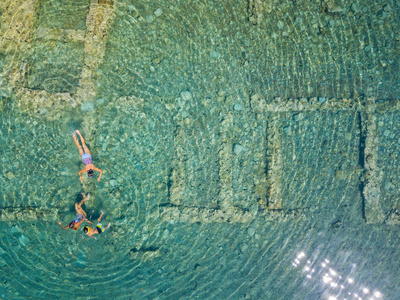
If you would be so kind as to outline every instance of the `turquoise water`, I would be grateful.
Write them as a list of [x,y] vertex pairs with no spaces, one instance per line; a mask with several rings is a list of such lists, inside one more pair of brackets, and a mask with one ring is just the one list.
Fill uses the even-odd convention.
[[[111,1],[2,0],[0,7],[0,141],[1,145],[0,192],[0,299],[300,299],[398,299],[400,226],[398,147],[399,111],[399,4],[394,1],[225,1]],[[75,217],[74,204],[82,199],[81,193],[91,194],[91,199],[82,206],[93,223],[104,210],[102,224],[112,226],[95,240],[84,235],[83,231],[63,230],[57,223],[69,224]],[[93,156],[93,163],[104,172],[100,181],[85,177],[82,184],[77,173],[84,167],[71,136],[75,129],[80,129]]]

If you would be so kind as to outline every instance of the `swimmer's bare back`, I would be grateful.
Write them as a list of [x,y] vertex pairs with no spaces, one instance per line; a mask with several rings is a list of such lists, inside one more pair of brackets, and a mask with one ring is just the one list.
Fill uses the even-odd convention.
[[[93,223],[88,220],[85,220],[90,223],[91,223],[91,227],[88,230],[87,234],[88,236],[93,238],[96,239],[93,235],[101,233],[108,229],[110,227],[111,223],[108,223],[108,225],[106,227],[102,228],[101,224],[97,224],[95,228],[93,228]],[[100,233],[99,231],[100,228]]]
[[97,221],[98,221],[98,223],[95,228],[93,228],[93,224],[91,221],[87,220],[86,221],[92,225],[90,226],[85,226],[83,230],[88,236],[93,238],[96,239],[93,235],[97,234],[102,233],[110,227],[111,223],[110,223],[105,227],[103,228],[101,223],[100,222],[102,217],[104,213],[102,211],[101,214]]

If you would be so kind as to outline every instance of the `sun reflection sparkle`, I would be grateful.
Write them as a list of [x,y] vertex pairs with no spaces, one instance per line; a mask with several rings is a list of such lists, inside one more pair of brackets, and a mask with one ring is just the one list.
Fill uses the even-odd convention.
[[[379,300],[383,298],[383,294],[375,289],[372,293],[369,288],[362,284],[356,283],[354,279],[345,274],[341,274],[332,267],[330,260],[326,258],[321,261],[315,261],[307,260],[307,256],[304,252],[300,252],[294,259],[292,265],[296,268],[300,266],[303,271],[302,272],[306,277],[309,283],[316,280],[321,283],[329,294],[332,294],[323,299],[334,300],[344,300],[349,299],[364,300],[360,295],[371,295],[367,298],[370,300]],[[351,298],[344,298],[343,293],[347,294]],[[322,280],[318,281],[318,276],[322,276]],[[310,274],[315,273],[315,277]]]

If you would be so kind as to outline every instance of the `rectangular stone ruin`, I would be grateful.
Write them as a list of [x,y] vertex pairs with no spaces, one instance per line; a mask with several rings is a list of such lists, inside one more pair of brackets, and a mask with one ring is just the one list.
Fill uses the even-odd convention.
[[33,89],[45,90],[48,92],[75,92],[78,86],[82,71],[84,55],[84,47],[83,43],[67,42],[69,43],[54,41],[50,44],[48,43],[44,43],[40,42],[35,43],[35,49],[34,54],[30,57],[29,68],[26,87]]
[[398,160],[400,156],[400,151],[398,134],[400,130],[400,113],[398,109],[393,111],[378,112],[373,120],[375,132],[371,133],[374,138],[371,142],[375,147],[370,152],[376,152],[366,157],[366,162],[370,170],[366,179],[367,180],[368,192],[366,199],[365,216],[368,223],[384,223],[388,225],[400,225],[400,200],[399,202],[400,186],[399,180],[400,174],[400,170]]
[[352,111],[321,111],[305,112],[287,112],[279,114],[279,123],[276,129],[281,137],[280,144],[282,155],[281,186],[282,194],[282,207],[286,209],[304,208],[327,209],[334,209],[341,205],[351,205],[356,201],[361,202],[358,182],[362,171],[359,164],[359,154],[361,122],[359,113]]

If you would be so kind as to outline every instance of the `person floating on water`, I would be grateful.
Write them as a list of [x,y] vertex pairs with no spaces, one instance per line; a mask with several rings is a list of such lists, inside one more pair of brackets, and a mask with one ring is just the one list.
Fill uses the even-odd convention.
[[104,228],[103,228],[101,223],[100,222],[102,217],[104,213],[102,211],[101,214],[99,218],[98,217],[98,222],[95,228],[93,228],[93,224],[91,221],[87,220],[86,221],[92,224],[91,227],[87,226],[84,226],[83,231],[89,236],[96,239],[97,238],[92,235],[97,234],[98,234],[102,233],[110,227],[110,223]]
[[64,229],[68,229],[71,228],[75,230],[77,230],[81,227],[80,226],[86,218],[86,214],[82,207],[81,207],[84,202],[90,199],[90,195],[86,196],[83,192],[82,195],[83,199],[78,203],[75,203],[75,209],[77,213],[77,217],[67,226],[69,227],[64,227],[61,222],[58,222],[58,224],[62,226]]
[[[85,141],[79,130],[75,130],[73,136],[75,143],[78,148],[81,157],[83,162],[85,165],[85,169],[81,170],[79,173],[80,179],[82,183],[83,181],[81,174],[84,172],[88,172],[88,177],[93,177],[94,175],[94,170],[101,172],[97,180],[100,181],[101,176],[103,171],[95,167],[92,161],[92,157],[90,152],[88,148],[85,143]],[[81,140],[82,146],[80,145],[75,133],[79,134]]]

